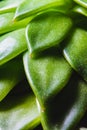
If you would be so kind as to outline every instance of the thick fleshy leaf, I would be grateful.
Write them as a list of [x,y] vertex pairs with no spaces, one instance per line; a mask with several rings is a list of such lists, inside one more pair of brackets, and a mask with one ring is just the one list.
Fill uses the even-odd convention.
[[0,129],[3,130],[26,130],[30,129],[28,130],[32,129],[38,125],[40,121],[39,113],[37,107],[34,95],[32,94],[28,95],[30,94],[25,94],[21,95],[12,95],[5,98],[5,100],[3,100],[0,104]]
[[40,57],[36,59],[29,58],[29,54],[27,52],[24,56],[24,64],[26,75],[30,84],[31,84],[31,86],[35,94],[38,98],[42,105],[48,100],[58,93],[65,85],[68,81],[71,75],[72,70],[68,63],[66,61],[56,50],[51,50],[53,51],[45,54],[44,54]]
[[7,63],[2,66],[0,66],[0,102],[4,97],[5,99],[5,97],[14,86],[24,78],[24,72],[22,62],[20,57],[20,59],[18,58],[17,60],[17,58]]
[[87,30],[83,30],[83,29],[78,28],[76,29],[75,29],[71,35],[70,40],[69,40],[67,45],[64,50],[64,54],[67,60],[76,71],[79,72],[82,77],[87,81]]
[[55,98],[51,100],[46,103],[46,105],[44,105],[44,110],[41,106],[40,108],[40,104],[38,102],[41,114],[41,119],[44,130],[75,130],[75,128],[85,113],[87,109],[87,83],[81,80],[81,78],[75,74],[71,77],[71,79],[66,87],[64,87],[64,89],[56,96],[53,97]]
[[47,9],[51,7],[51,8],[54,7],[59,7],[60,9],[61,5],[63,7],[64,6],[65,7],[66,5],[66,9],[71,7],[73,4],[73,2],[69,0],[32,0],[34,1],[30,0],[24,0],[18,7],[16,11],[16,13],[14,19],[19,20],[21,19],[29,16],[37,13]]
[[74,0],[75,2],[86,8],[87,8],[87,0]]
[[54,46],[58,46],[58,45],[65,37],[71,28],[72,26],[72,20],[70,18],[63,14],[53,11],[54,12],[48,12],[44,14],[42,14],[34,18],[29,24],[27,28],[27,30],[26,34],[29,50],[32,55],[34,55],[34,54],[51,47]]
[[30,17],[25,19],[18,22],[13,21],[14,13],[3,13],[5,14],[1,14],[0,17],[0,35],[14,30],[21,28],[26,27],[29,22],[29,20],[30,22],[33,17]]
[[11,0],[4,0],[0,2],[0,14],[3,13],[7,12],[11,12],[15,10],[17,6],[23,2],[23,0],[13,0],[15,1]]
[[83,14],[81,15],[87,16],[87,9],[81,6],[76,6],[76,8],[75,6],[73,10],[78,13]]
[[6,34],[0,37],[0,65],[4,64],[6,62],[15,57],[27,49],[27,45],[25,35],[25,28],[21,29],[20,29]]

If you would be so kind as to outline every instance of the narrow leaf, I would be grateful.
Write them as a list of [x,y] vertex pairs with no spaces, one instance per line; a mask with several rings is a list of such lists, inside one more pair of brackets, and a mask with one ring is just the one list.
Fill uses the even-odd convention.
[[17,58],[9,62],[2,66],[0,66],[0,101],[5,98],[5,97],[12,89],[17,83],[18,85],[18,81],[19,82],[24,78],[24,74],[23,67],[21,59],[18,58],[17,60]]
[[27,45],[25,35],[25,28],[21,29],[20,29],[6,34],[0,37],[0,65],[4,64],[5,63],[18,55],[27,49]]
[[29,20],[30,22],[33,17],[30,17],[25,19],[18,22],[13,21],[14,13],[3,13],[5,14],[1,14],[0,17],[0,35],[14,30],[21,28],[26,27],[29,22]]
[[66,5],[66,8],[71,7],[73,4],[73,2],[69,0],[32,0],[34,1],[30,0],[24,0],[18,7],[16,11],[16,13],[14,19],[19,20],[21,19],[29,16],[37,13],[47,9],[51,7],[52,8],[53,7],[57,7],[64,6],[65,7]]
[[24,1],[22,0],[13,0],[15,1],[11,0],[4,0],[0,2],[0,14],[3,13],[15,11],[16,7]]
[[87,9],[81,6],[77,6],[75,7],[74,7],[73,11],[74,9],[74,11],[83,15],[87,17]]
[[70,40],[69,40],[67,45],[64,50],[64,54],[67,60],[74,69],[87,81],[87,30],[83,30],[83,29],[78,28],[76,29],[75,29],[71,35]]
[[87,0],[74,0],[75,2],[84,7],[87,8]]

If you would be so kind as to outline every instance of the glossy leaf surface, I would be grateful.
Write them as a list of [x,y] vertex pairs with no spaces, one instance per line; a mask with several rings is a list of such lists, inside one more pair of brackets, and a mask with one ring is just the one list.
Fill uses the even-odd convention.
[[42,108],[40,109],[42,116],[42,123],[44,130],[74,130],[78,123],[85,113],[87,109],[87,83],[81,80],[81,78],[75,74],[71,77],[71,79],[66,87],[64,87],[64,89],[56,96],[53,97],[55,98],[48,102],[47,103],[44,107],[44,109]]
[[87,17],[87,9],[81,6],[76,6],[75,8],[74,6],[74,11],[83,15]]
[[79,29],[75,29],[71,35],[70,39],[67,45],[64,50],[64,54],[67,60],[76,71],[79,72],[82,77],[87,81],[87,30],[85,30],[78,28]]
[[12,32],[6,34],[0,37],[0,65],[4,64],[6,62],[15,57],[27,49],[27,45],[25,35],[25,28],[17,30],[16,30]]
[[33,19],[29,24],[27,28],[26,34],[27,38],[28,45],[30,53],[33,55],[35,53],[37,53],[41,51],[51,47],[54,46],[58,46],[58,45],[65,37],[71,28],[72,26],[72,20],[70,18],[63,14],[53,11],[54,12],[48,12],[44,14],[42,14]]
[[29,58],[29,56],[27,52],[24,56],[24,65],[26,74],[29,82],[36,96],[40,102],[42,106],[47,100],[48,100],[58,93],[65,85],[68,81],[71,75],[72,70],[71,69],[71,68],[62,56],[56,51],[55,53],[55,51],[53,52],[44,54],[40,57],[36,59]]
[[28,130],[32,129],[37,125],[38,125],[40,121],[39,114],[36,103],[34,95],[32,94],[28,95],[30,94],[24,94],[22,95],[13,95],[6,97],[6,99],[1,102],[0,105],[0,129],[3,130],[26,130],[30,129]]
[[33,17],[30,17],[25,19],[18,22],[13,21],[14,13],[3,13],[5,14],[1,14],[0,17],[0,35],[14,30],[21,28],[26,27],[29,22],[29,20],[30,22]]
[[9,62],[2,66],[0,66],[0,101],[5,98],[5,97],[17,83],[21,81],[24,77],[24,72],[22,63],[21,59],[18,58],[17,60],[17,58]]
[[82,6],[86,8],[87,8],[87,0],[73,0]]
[[72,4],[73,2],[69,0],[32,0],[34,1],[30,0],[25,0],[22,2],[23,3],[19,5],[16,11],[15,18],[15,19],[20,20],[21,19],[29,16],[42,11],[47,9],[51,7],[51,8],[54,7],[59,7],[64,6],[65,7],[66,5],[66,8],[70,6],[72,6]]
[[11,12],[14,11],[19,4],[22,3],[23,0],[13,0],[15,1],[11,0],[4,0],[0,2],[0,14],[3,13],[7,12]]

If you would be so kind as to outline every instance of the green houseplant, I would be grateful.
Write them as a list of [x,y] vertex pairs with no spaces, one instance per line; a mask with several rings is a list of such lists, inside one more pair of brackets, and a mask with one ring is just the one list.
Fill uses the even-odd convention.
[[87,129],[87,97],[87,35],[87,0],[37,0],[14,0],[16,1],[8,0],[1,0],[0,3],[0,130],[26,130],[37,129],[50,130],[80,130]]

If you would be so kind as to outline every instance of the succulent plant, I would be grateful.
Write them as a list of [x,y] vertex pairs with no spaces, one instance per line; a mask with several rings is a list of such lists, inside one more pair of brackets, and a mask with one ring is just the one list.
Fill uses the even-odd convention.
[[87,65],[87,0],[19,0],[1,0],[0,3],[0,130],[41,130],[82,130],[87,129]]

